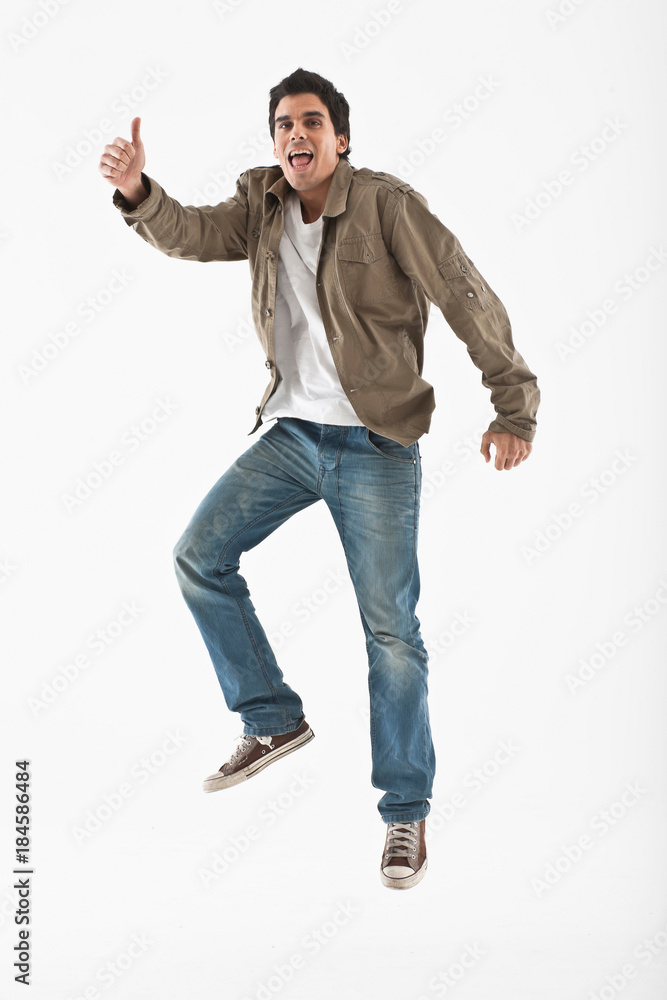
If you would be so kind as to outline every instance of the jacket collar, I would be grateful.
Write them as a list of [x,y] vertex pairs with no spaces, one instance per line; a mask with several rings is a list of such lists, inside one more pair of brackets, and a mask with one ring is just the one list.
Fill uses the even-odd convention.
[[[346,158],[340,158],[333,173],[322,216],[336,216],[345,211],[350,184],[355,170]],[[292,189],[280,168],[280,175],[273,185],[266,190],[265,197],[271,193],[283,203],[288,194]]]

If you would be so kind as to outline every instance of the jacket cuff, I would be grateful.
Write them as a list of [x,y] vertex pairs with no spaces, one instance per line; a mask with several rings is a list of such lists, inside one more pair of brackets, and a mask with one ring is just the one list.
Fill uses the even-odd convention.
[[488,431],[499,433],[512,433],[530,443],[534,440],[536,429],[535,427],[529,430],[523,427],[517,425],[503,417],[498,416],[489,424]]
[[145,221],[154,214],[157,208],[161,192],[160,185],[142,172],[141,179],[148,192],[148,196],[136,208],[131,211],[125,198],[117,188],[113,193],[113,204],[120,212],[129,226],[139,220]]

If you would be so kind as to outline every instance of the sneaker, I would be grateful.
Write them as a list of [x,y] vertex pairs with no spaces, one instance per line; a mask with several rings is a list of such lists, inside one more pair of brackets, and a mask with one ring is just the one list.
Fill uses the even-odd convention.
[[212,792],[235,785],[255,775],[269,765],[304,745],[315,737],[305,719],[295,731],[279,735],[269,736],[255,736],[244,734],[237,738],[237,746],[228,761],[215,773],[204,779],[203,788],[204,792]]
[[417,822],[388,822],[385,847],[381,865],[381,879],[384,886],[397,889],[408,889],[422,880],[427,868],[427,859],[425,841],[425,819]]

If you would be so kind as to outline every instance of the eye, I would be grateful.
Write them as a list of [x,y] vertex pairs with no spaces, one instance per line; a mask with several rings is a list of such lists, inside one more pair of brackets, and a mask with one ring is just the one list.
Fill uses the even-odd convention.
[[309,124],[311,125],[316,124],[314,125],[319,125],[320,123],[318,119],[312,119]]

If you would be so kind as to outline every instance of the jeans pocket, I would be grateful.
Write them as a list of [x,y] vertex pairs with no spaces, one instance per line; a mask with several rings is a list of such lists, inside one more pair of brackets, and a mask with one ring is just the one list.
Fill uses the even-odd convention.
[[414,464],[415,459],[415,445],[405,446],[390,438],[381,435],[367,427],[366,432],[366,439],[372,449],[381,456],[398,462]]

